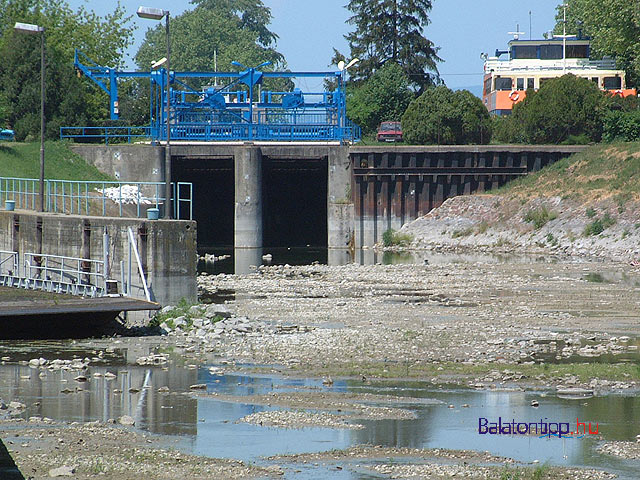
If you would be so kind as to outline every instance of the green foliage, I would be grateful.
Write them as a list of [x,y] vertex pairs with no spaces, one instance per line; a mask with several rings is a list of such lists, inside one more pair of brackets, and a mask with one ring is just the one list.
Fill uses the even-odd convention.
[[586,225],[582,235],[586,237],[591,236],[597,236],[605,230],[615,224],[616,220],[610,216],[608,212],[601,218],[595,219],[594,221]]
[[[407,76],[419,91],[439,82],[436,64],[442,60],[436,55],[439,49],[423,35],[423,30],[430,22],[428,15],[432,8],[432,0],[350,0],[345,7],[353,14],[348,21],[356,29],[345,36],[350,48],[350,58],[359,58],[360,62],[350,69],[351,78],[357,83],[367,79],[389,61],[400,65]],[[336,63],[345,57],[336,50],[332,62]]]
[[13,25],[17,21],[37,24],[46,27],[46,64],[45,73],[46,91],[45,98],[46,137],[58,138],[60,125],[91,125],[107,115],[105,94],[85,80],[77,78],[73,66],[74,47],[80,49],[100,64],[114,66],[122,65],[122,54],[132,41],[132,29],[123,7],[117,5],[113,13],[102,17],[86,11],[83,6],[76,11],[72,10],[64,0],[0,0],[0,54],[3,60],[0,64],[0,118],[15,130],[17,140],[40,138],[40,35],[24,35],[14,31]]
[[499,135],[501,140],[516,143],[521,142],[537,144],[584,143],[588,141],[600,141],[602,134],[602,117],[609,105],[608,99],[594,83],[570,74],[546,81],[537,92],[529,90],[525,99],[514,106],[513,114],[502,122],[508,125]]
[[402,119],[404,137],[408,142],[418,144],[475,144],[488,143],[491,135],[491,122],[490,117],[481,100],[465,90],[454,92],[443,85],[426,89],[421,96],[411,102]]
[[[253,67],[265,61],[272,61],[271,65],[262,69],[266,71],[287,69],[284,57],[271,46],[277,37],[267,27],[271,17],[270,10],[264,6],[261,0],[244,0],[233,2],[229,0],[196,0],[197,7],[170,20],[172,55],[170,69],[189,71],[212,71],[214,67],[214,56],[220,71],[238,70],[240,68],[231,65],[231,61],[237,61],[248,67]],[[166,40],[165,25],[156,22],[147,30],[144,41],[135,56],[135,60],[140,69],[148,70],[153,62],[166,55]],[[293,85],[289,80],[264,80],[265,88],[282,91],[291,89]],[[191,87],[200,87],[197,81],[189,81]]]
[[[619,66],[627,71],[631,84],[637,85],[640,78],[640,33],[640,8],[637,1],[619,0],[608,0],[604,2],[600,0],[567,0],[567,33],[573,34],[578,33],[578,20],[583,33],[592,37],[592,50],[596,56],[609,55],[615,57]],[[557,24],[554,33],[562,33],[562,9],[558,7]]]
[[528,211],[523,218],[525,222],[533,224],[535,229],[540,229],[549,222],[557,218],[557,213],[553,211],[548,210],[544,205],[542,207]]
[[588,218],[591,218],[595,217],[596,213],[596,212],[592,207],[588,207],[585,213]]
[[408,246],[413,240],[413,236],[409,234],[397,232],[393,229],[389,229],[383,233],[383,244],[385,247],[398,246]]
[[603,140],[608,142],[617,141],[640,141],[640,109],[629,111],[611,111],[606,113],[603,120]]
[[361,127],[365,134],[374,133],[381,122],[392,120],[399,121],[414,96],[410,88],[410,82],[399,65],[389,62],[376,72],[365,82],[359,86],[348,89],[347,104],[348,117]]
[[[66,142],[56,141],[47,141],[45,145],[45,177],[52,179],[79,180],[114,180],[90,165],[81,157],[70,150]],[[0,171],[2,176],[24,178],[39,178],[39,155],[40,141],[29,143],[23,143],[17,142],[0,144]]]

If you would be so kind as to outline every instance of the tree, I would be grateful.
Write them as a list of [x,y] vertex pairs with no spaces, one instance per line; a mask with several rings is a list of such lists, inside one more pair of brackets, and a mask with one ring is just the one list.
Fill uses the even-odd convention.
[[481,100],[469,92],[464,90],[454,92],[443,85],[426,89],[422,95],[413,101],[408,107],[402,119],[404,137],[409,143],[424,144],[477,144],[488,143],[491,136],[491,122],[490,117]]
[[[430,22],[428,15],[432,7],[432,0],[350,0],[346,8],[353,14],[347,22],[355,26],[355,30],[345,36],[349,44],[351,58],[359,58],[360,62],[350,70],[352,80],[357,83],[365,80],[385,64],[390,61],[400,65],[414,87],[420,91],[429,86],[440,82],[436,64],[441,60],[437,55],[439,48],[423,36],[423,30]],[[337,63],[341,54],[336,51],[333,61]]]
[[272,17],[270,9],[263,4],[262,0],[192,0],[191,3],[210,10],[219,12],[228,19],[239,23],[240,28],[250,30],[257,34],[257,38],[259,43],[265,46],[273,46],[279,37],[268,29],[268,25],[271,23]]
[[[567,0],[567,33],[577,33],[578,29],[582,29],[584,33],[592,37],[592,46],[594,53],[598,56],[610,55],[616,58],[620,67],[627,71],[629,82],[633,85],[639,85],[640,77],[640,27],[640,2],[625,0]],[[562,32],[563,8],[558,6],[557,24],[555,29],[556,33]]]
[[347,110],[349,118],[361,127],[365,134],[374,132],[381,121],[390,120],[400,120],[404,112],[414,96],[410,87],[410,83],[400,66],[394,63],[389,63],[374,73],[372,77],[360,86],[349,88],[347,99]]
[[128,25],[129,17],[125,16],[124,9],[118,4],[113,13],[102,18],[81,8],[74,12],[64,0],[0,0],[0,55],[3,60],[0,64],[0,97],[4,106],[6,123],[13,127],[19,140],[39,137],[40,127],[40,40],[38,36],[25,35],[15,32],[13,26],[16,21],[38,24],[46,28],[46,90],[45,113],[48,138],[58,138],[59,127],[65,125],[91,125],[107,115],[105,96],[85,80],[77,78],[73,67],[74,48],[79,48],[100,63],[113,66],[121,65],[123,52],[132,40],[132,28]]
[[[271,69],[283,69],[286,65],[283,56],[270,46],[276,38],[275,34],[268,31],[264,22],[271,18],[270,13],[261,15],[238,14],[234,8],[241,4],[263,5],[260,0],[244,0],[238,3],[227,0],[194,0],[198,5],[195,9],[171,19],[172,60],[171,68],[176,70],[191,71],[214,71],[214,57],[217,56],[218,70],[227,71],[231,69],[231,61],[237,61],[248,67],[252,67],[266,61],[272,61]],[[144,41],[134,58],[140,69],[148,70],[153,62],[165,55],[166,49],[165,26],[159,24],[147,31]]]
[[569,74],[546,81],[536,93],[528,92],[526,100],[514,106],[512,122],[520,126],[527,142],[537,144],[542,144],[546,143],[555,144],[571,141],[575,142],[578,137],[583,137],[591,141],[600,141],[602,134],[602,118],[611,102],[605,94],[599,90],[596,85],[588,80]]

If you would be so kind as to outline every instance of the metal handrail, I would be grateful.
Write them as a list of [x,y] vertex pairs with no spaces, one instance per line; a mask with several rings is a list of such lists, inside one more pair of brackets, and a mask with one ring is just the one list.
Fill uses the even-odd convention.
[[[76,181],[48,179],[45,183],[45,209],[49,212],[56,213],[128,217],[134,216],[140,218],[145,217],[147,208],[153,207],[158,208],[165,203],[164,192],[165,184],[161,182]],[[0,177],[0,204],[5,200],[15,200],[17,209],[35,209],[39,192],[39,181],[35,179],[4,177]],[[174,210],[174,218],[180,219],[183,212],[188,212],[188,220],[193,219],[193,184],[186,182],[178,182],[173,184]],[[118,213],[116,215],[112,209],[115,204]],[[134,205],[136,208],[126,208],[125,205]]]
[[0,250],[0,274],[4,274],[3,266],[9,264],[11,268],[7,268],[7,275],[19,276],[19,264],[18,253],[13,251],[8,251]]
[[49,280],[82,285],[86,285],[99,286],[106,289],[106,278],[104,261],[95,260],[72,257],[31,253],[24,253],[24,276],[30,280]]

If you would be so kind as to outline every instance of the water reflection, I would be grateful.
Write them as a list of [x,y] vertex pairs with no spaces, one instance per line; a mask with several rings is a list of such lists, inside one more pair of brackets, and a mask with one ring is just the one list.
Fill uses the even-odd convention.
[[561,261],[559,257],[540,255],[442,253],[426,251],[381,251],[369,249],[358,249],[353,252],[346,249],[329,249],[316,247],[296,248],[230,249],[218,249],[214,251],[200,252],[210,254],[220,259],[210,263],[200,262],[198,267],[200,272],[205,272],[211,274],[247,274],[253,272],[260,265],[307,265],[315,262],[332,266],[337,266],[355,263],[362,265],[372,265],[379,264],[388,265],[405,264],[422,265],[426,264],[439,265],[455,263],[486,263],[490,264],[509,263],[555,263]]
[[[18,364],[0,365],[0,398],[24,402],[28,406],[21,416],[25,418],[36,415],[66,421],[106,421],[126,414],[136,419],[136,427],[155,433],[181,436],[183,449],[202,455],[254,461],[269,455],[323,451],[361,444],[382,445],[392,447],[465,449],[485,451],[527,462],[537,460],[555,465],[605,467],[626,478],[634,478],[639,463],[601,455],[595,449],[598,440],[594,438],[540,438],[532,436],[479,435],[478,430],[479,417],[495,422],[500,417],[507,422],[568,422],[573,429],[577,419],[597,425],[604,440],[634,441],[638,426],[629,420],[637,418],[640,411],[640,397],[616,395],[578,400],[561,399],[543,392],[448,390],[437,389],[424,382],[399,382],[364,385],[360,382],[336,380],[332,387],[325,387],[318,379],[291,379],[268,375],[216,374],[206,368],[192,369],[173,364],[167,367],[145,367],[127,364],[127,347],[111,353],[114,361],[93,364],[81,374],[89,380],[77,382],[78,370],[44,370]],[[416,411],[417,420],[356,421],[366,427],[361,430],[337,430],[322,428],[289,430],[236,423],[241,417],[273,407],[220,401],[213,398],[191,396],[189,386],[198,383],[206,383],[208,392],[247,397],[253,395],[294,391],[370,393],[436,400],[428,403],[402,402],[398,406]],[[309,478],[338,478],[314,472]],[[539,408],[531,408],[533,398],[540,402]],[[159,387],[169,387],[170,393],[158,392]],[[112,380],[105,377],[106,373],[116,374]],[[344,478],[365,478],[345,474]]]

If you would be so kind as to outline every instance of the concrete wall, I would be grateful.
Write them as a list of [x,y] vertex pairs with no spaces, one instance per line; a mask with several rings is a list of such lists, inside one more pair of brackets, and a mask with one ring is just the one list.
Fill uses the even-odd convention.
[[76,145],[71,146],[72,150],[86,160],[89,164],[93,165],[102,172],[124,182],[164,182],[164,147],[147,145]]
[[[133,228],[141,259],[153,297],[162,305],[173,304],[184,297],[193,302],[197,297],[196,274],[196,223],[191,221],[148,221],[140,219],[133,219],[44,214],[25,211],[8,212],[0,210],[0,250],[18,251],[22,255],[27,252],[102,260],[105,229],[109,235],[110,264],[111,278],[117,280],[121,291],[120,281],[121,277],[120,261],[124,261],[126,270],[128,252],[127,227]],[[137,273],[136,264],[133,259],[132,292],[135,297],[144,298],[142,284]]]

